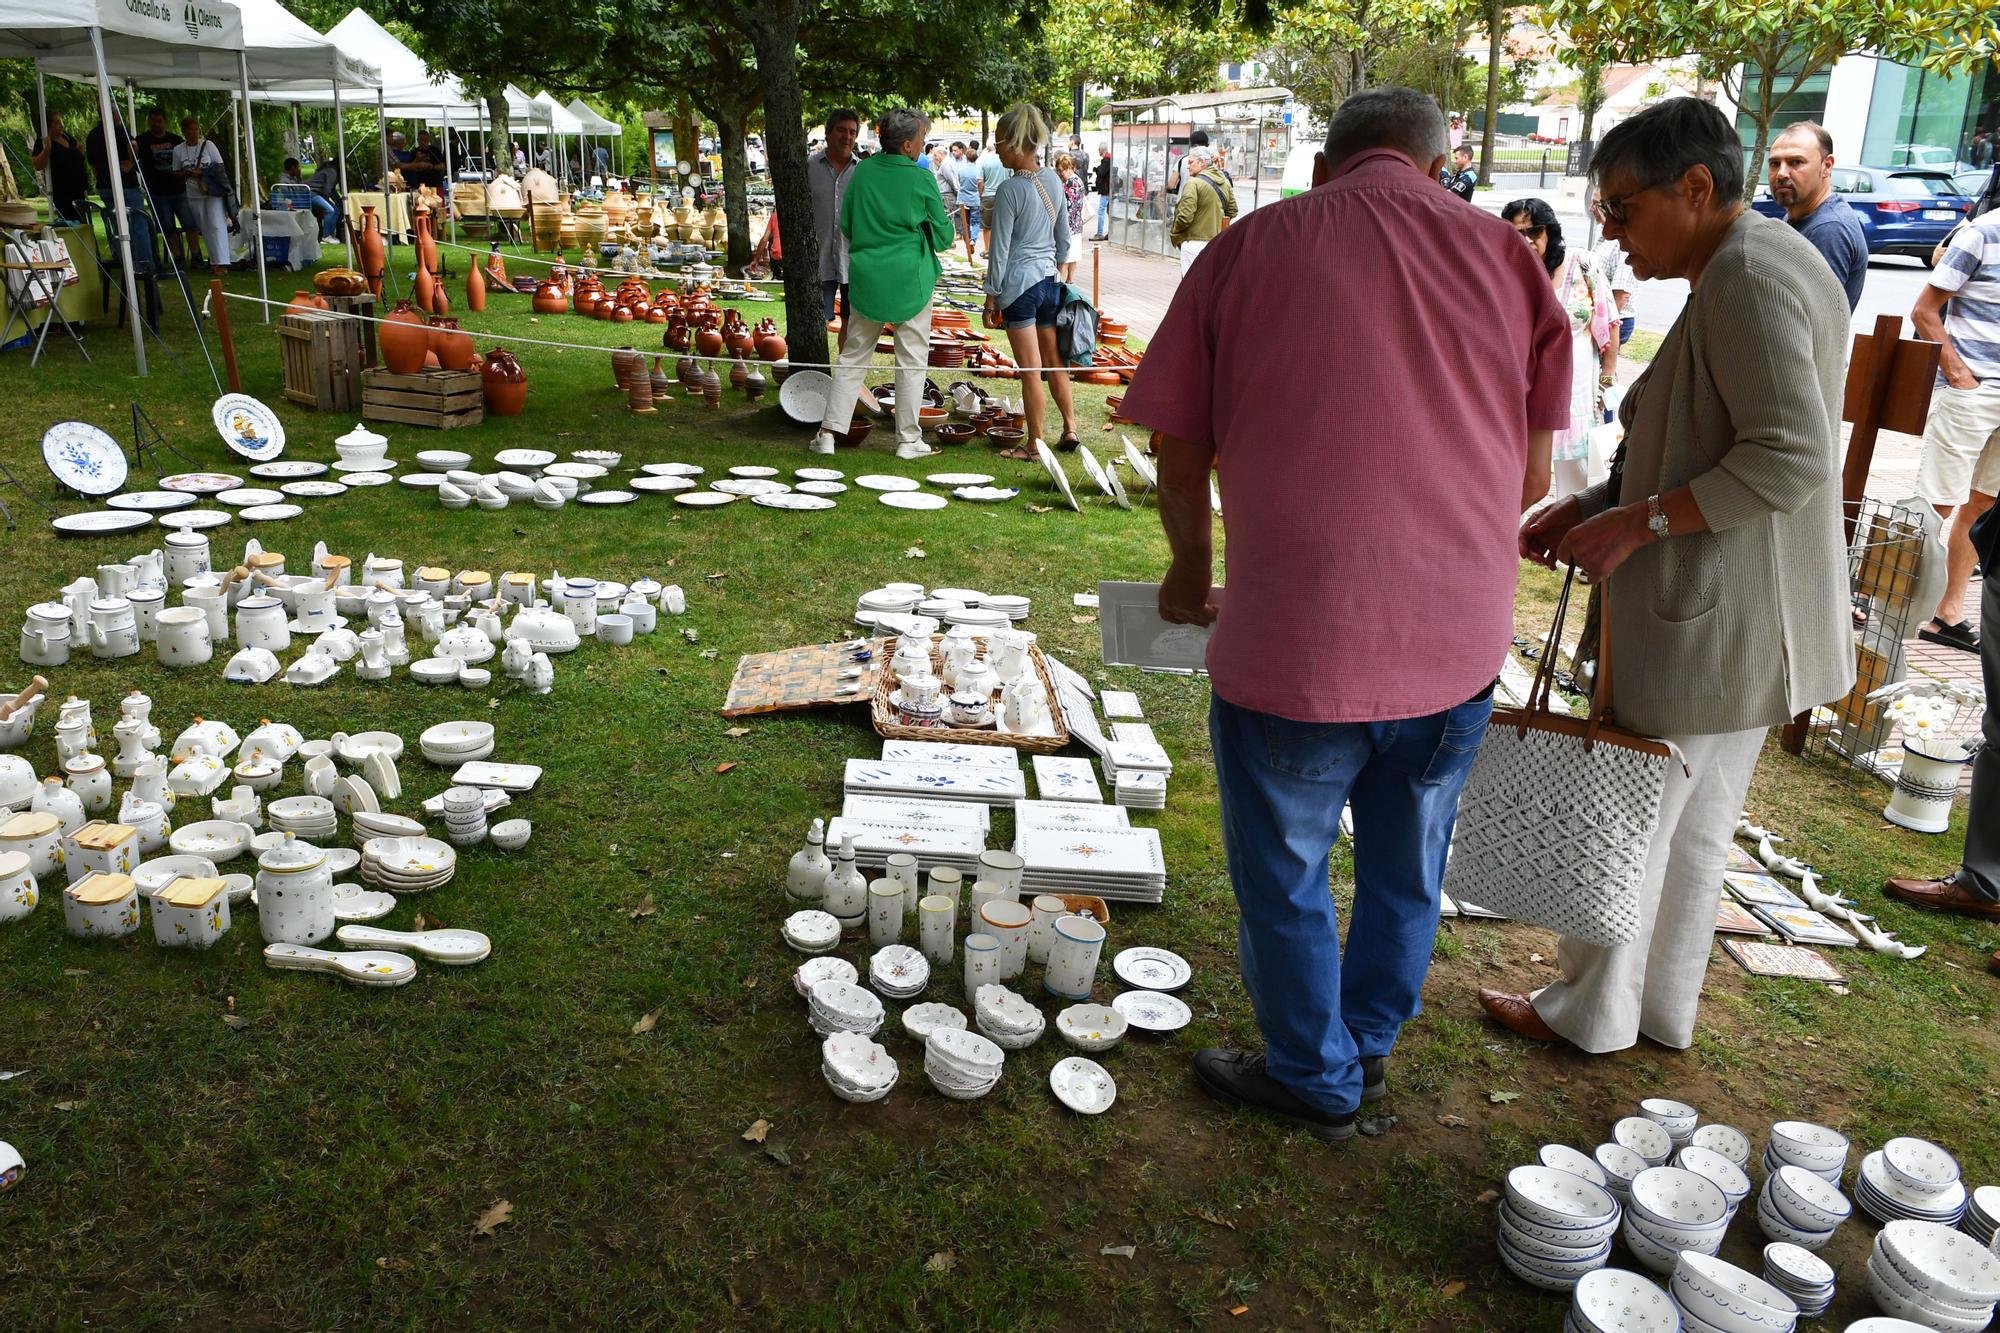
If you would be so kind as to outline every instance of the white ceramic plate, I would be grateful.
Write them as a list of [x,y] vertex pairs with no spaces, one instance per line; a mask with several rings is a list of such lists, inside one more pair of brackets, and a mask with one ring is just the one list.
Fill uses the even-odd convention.
[[821,423],[832,389],[832,379],[827,372],[810,369],[798,369],[792,371],[779,387],[778,399],[781,410],[795,423],[816,428]]
[[59,535],[71,537],[118,534],[137,530],[153,524],[153,514],[141,511],[108,509],[85,511],[77,514],[61,516],[51,521],[51,526]]
[[993,475],[974,472],[945,472],[928,475],[925,479],[931,485],[947,488],[983,486],[995,481]]
[[982,503],[994,503],[1003,502],[1019,495],[1018,489],[1009,487],[975,486],[964,486],[953,489],[952,495],[963,500]]
[[1180,956],[1168,950],[1150,947],[1135,947],[1125,949],[1116,955],[1112,962],[1114,974],[1126,985],[1134,989],[1161,992],[1175,992],[1186,986],[1192,979],[1192,967]]
[[1118,474],[1115,464],[1105,469],[1105,474],[1108,481],[1112,497],[1117,505],[1124,510],[1132,510],[1134,506]]
[[260,401],[246,394],[230,393],[218,398],[212,406],[212,421],[221,438],[233,452],[258,463],[276,458],[285,448],[285,432],[283,426],[271,409]]
[[795,492],[815,496],[830,496],[845,493],[850,489],[844,482],[831,480],[805,480],[797,483],[793,488]]
[[1137,476],[1142,480],[1149,489],[1157,486],[1157,476],[1151,460],[1128,437],[1120,435],[1125,457]]
[[711,483],[710,489],[718,493],[747,497],[788,493],[792,489],[788,484],[762,479],[724,478]]
[[397,478],[400,484],[420,489],[435,489],[444,483],[447,479],[445,475],[440,473],[413,473],[403,475]]
[[738,497],[730,494],[709,490],[677,492],[673,497],[675,503],[693,507],[716,507],[734,502]]
[[332,470],[339,473],[386,473],[400,464],[397,459],[382,457],[363,461],[355,460],[337,459],[332,464]]
[[281,484],[279,488],[282,493],[289,496],[303,498],[324,498],[344,494],[348,488],[346,483],[324,480],[305,480]]
[[158,514],[190,507],[197,503],[198,497],[190,493],[162,490],[130,492],[112,496],[105,501],[108,507],[115,509],[140,511]]
[[159,487],[164,490],[179,491],[197,495],[213,495],[242,486],[243,478],[234,475],[210,472],[167,475],[160,480]]
[[732,476],[740,478],[767,478],[777,476],[778,468],[762,465],[733,465],[728,470]]
[[826,482],[843,480],[846,474],[838,469],[819,467],[809,467],[794,469],[794,476],[803,481]]
[[577,503],[585,505],[602,506],[612,506],[634,503],[639,497],[635,491],[620,489],[608,489],[606,490],[594,490],[578,497]]
[[1116,1085],[1110,1074],[1097,1062],[1081,1056],[1071,1056],[1058,1061],[1050,1072],[1050,1086],[1056,1097],[1067,1107],[1082,1114],[1095,1115],[1109,1109],[1116,1099]]
[[1106,496],[1114,496],[1106,471],[1086,445],[1079,443],[1077,453],[1083,463],[1086,473]]
[[470,454],[462,451],[433,449],[422,451],[415,455],[415,460],[418,465],[430,470],[445,471],[468,468],[472,460]]
[[510,792],[524,792],[532,789],[539,779],[543,771],[539,766],[475,761],[463,765],[453,775],[453,782],[462,785],[497,788]]
[[878,496],[879,502],[887,506],[910,510],[933,510],[945,508],[949,503],[946,497],[932,493],[894,491],[884,493]]
[[250,487],[240,487],[216,494],[215,499],[220,503],[239,507],[280,503],[284,498],[283,493],[274,489]]
[[283,460],[258,464],[248,469],[251,477],[269,480],[295,480],[320,476],[328,471],[327,463],[305,460]]
[[495,463],[504,468],[515,469],[538,469],[556,461],[557,455],[550,451],[534,449],[510,449],[497,452],[494,458]]
[[647,475],[666,477],[697,477],[703,475],[704,470],[701,466],[684,463],[671,462],[645,464],[641,466],[640,471]]
[[835,501],[817,495],[786,493],[760,494],[750,497],[753,503],[764,507],[795,511],[810,511],[836,508]]
[[1069,507],[1074,511],[1080,512],[1080,507],[1074,495],[1065,471],[1060,461],[1053,451],[1044,443],[1037,441],[1034,446],[1038,458],[1064,498]]
[[273,503],[255,505],[239,510],[239,516],[246,521],[277,521],[295,517],[303,513],[303,507],[295,503]]
[[226,511],[202,508],[184,510],[162,515],[159,520],[162,527],[181,530],[204,530],[219,527],[230,523],[234,516]]
[[607,474],[607,469],[597,464],[573,462],[560,462],[547,465],[543,470],[544,476],[557,477],[564,477],[579,481],[589,481],[601,478]]
[[376,471],[363,471],[343,474],[342,482],[349,487],[372,487],[390,484],[394,480],[390,473]]
[[669,494],[693,489],[699,484],[689,477],[643,475],[634,478],[628,483],[632,490],[645,493]]
[[878,474],[865,474],[854,479],[856,484],[864,488],[880,492],[907,492],[919,489],[920,483],[915,479],[901,476]]
[[1173,996],[1144,990],[1133,990],[1121,993],[1112,1000],[1112,1008],[1126,1018],[1132,1028],[1148,1032],[1165,1033],[1177,1031],[1191,1023],[1192,1014],[1187,1005]]
[[129,469],[124,453],[116,441],[100,428],[85,422],[72,420],[54,423],[46,431],[42,439],[42,455],[46,466],[59,484],[83,495],[97,497],[113,494],[125,484]]

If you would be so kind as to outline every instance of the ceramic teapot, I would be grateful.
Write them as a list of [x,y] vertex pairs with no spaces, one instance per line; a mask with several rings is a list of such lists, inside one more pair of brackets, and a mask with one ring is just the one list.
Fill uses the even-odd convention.
[[112,659],[130,656],[138,652],[140,639],[136,616],[132,603],[123,596],[97,599],[91,603],[86,629],[88,641],[94,656],[103,659]]
[[267,943],[315,945],[332,935],[335,927],[332,874],[325,852],[286,833],[283,842],[260,854],[256,882],[260,929]]

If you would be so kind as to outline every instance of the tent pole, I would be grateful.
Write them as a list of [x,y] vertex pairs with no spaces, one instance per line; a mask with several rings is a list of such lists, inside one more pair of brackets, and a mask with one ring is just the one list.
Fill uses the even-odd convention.
[[390,219],[390,176],[387,121],[383,89],[378,85],[377,95],[378,115],[378,144],[381,165],[380,188],[383,195],[383,210],[382,229],[385,245],[384,282],[392,271],[395,232]]
[[261,322],[269,324],[270,318],[268,278],[262,232],[261,215],[262,196],[254,143],[254,130],[250,98],[250,82],[246,53],[239,51],[239,69],[242,88],[242,111],[250,205],[259,218],[256,239],[260,297],[267,303],[260,306]]
[[441,205],[448,221],[450,239],[455,245],[457,241],[456,222],[456,211],[452,206],[451,195],[454,183],[452,129],[448,105],[440,107],[443,123],[444,150],[446,173],[441,194]]
[[128,80],[125,85],[127,115],[125,128],[128,134],[136,135],[136,108],[135,85],[132,81]]
[[[36,65],[36,100],[37,120],[35,128],[35,137],[46,137],[48,118],[45,83],[41,67]],[[42,183],[43,193],[52,198],[52,177],[53,155],[50,156],[51,167],[35,173]],[[102,70],[101,54],[98,64]],[[93,36],[96,41],[96,30]]]
[[[344,116],[342,110],[339,82],[336,78],[333,84],[333,93],[338,163],[343,215],[341,219],[343,237],[347,234],[344,212],[349,191],[347,176],[346,154],[344,134]],[[352,251],[352,238],[349,236],[350,266],[354,257]]]
[[291,105],[292,155],[303,155],[303,141],[300,126],[299,109],[298,104],[295,100]]
[[[147,374],[145,343],[131,245],[131,220],[124,193],[121,171],[112,170],[109,174],[118,224],[120,258],[137,372],[142,376]],[[101,30],[93,26],[90,31],[97,76],[97,86],[101,124],[107,127],[114,125],[113,107],[105,61]],[[116,158],[115,130],[107,129],[107,155]],[[41,75],[38,67],[37,73],[39,101]],[[42,132],[46,135],[46,118],[44,114]]]

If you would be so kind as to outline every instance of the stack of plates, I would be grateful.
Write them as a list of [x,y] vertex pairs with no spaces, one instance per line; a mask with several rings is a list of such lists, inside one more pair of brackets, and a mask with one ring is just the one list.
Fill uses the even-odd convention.
[[397,893],[415,893],[440,887],[454,877],[456,866],[456,853],[449,844],[430,837],[376,837],[363,844],[360,874],[363,881]]
[[1948,1152],[1923,1140],[1898,1137],[1863,1158],[1855,1183],[1856,1202],[1878,1221],[1915,1220],[1957,1227],[1966,1208],[1966,1192],[1960,1180],[1958,1164]]
[[1682,1323],[1679,1309],[1666,1292],[1642,1275],[1627,1270],[1606,1268],[1588,1272],[1575,1283],[1572,1304],[1565,1318],[1563,1333],[1681,1333]]
[[1090,894],[1112,900],[1158,903],[1164,895],[1165,866],[1158,831],[1146,828],[1075,831],[1038,826],[1017,828],[1013,850],[1027,862],[1022,884],[1023,894],[1044,893]]
[[489,757],[495,748],[495,729],[493,724],[481,721],[452,721],[435,725],[425,730],[419,738],[421,751],[427,760],[440,766],[451,767]]
[[848,759],[844,771],[844,793],[851,794],[920,796],[932,800],[973,801],[989,805],[1008,804],[1027,796],[1023,775],[1018,768],[886,759]]
[[1668,1291],[1683,1314],[1686,1326],[1695,1329],[1753,1329],[1760,1333],[1792,1333],[1801,1310],[1785,1291],[1747,1271],[1705,1253],[1690,1250],[1682,1253],[1674,1265]]
[[871,957],[869,968],[871,987],[881,995],[900,1000],[910,999],[920,994],[928,985],[931,970],[929,962],[917,948],[895,943],[880,950]]
[[302,840],[313,841],[332,837],[336,830],[336,814],[334,804],[325,798],[310,794],[277,799],[267,804],[265,810],[269,831],[280,833],[292,833]]
[[923,599],[924,591],[920,584],[891,584],[861,594],[856,603],[856,620],[862,624],[872,626],[875,617],[885,613],[903,614],[912,612]]
[[948,609],[943,612],[942,618],[946,624],[978,629],[1004,628],[1011,624],[1011,618],[1004,612],[993,608],[962,606],[954,609]]
[[1711,1180],[1677,1167],[1651,1167],[1633,1179],[1624,1216],[1623,1236],[1631,1253],[1650,1270],[1664,1274],[1675,1269],[1677,1256],[1685,1252],[1711,1257],[1720,1249],[1731,1214],[1726,1196]]
[[1114,800],[1117,805],[1128,808],[1164,809],[1166,794],[1166,774],[1140,770],[1122,770],[1115,777]]
[[1989,1248],[1993,1246],[1996,1233],[2000,1228],[2000,1187],[1982,1186],[1972,1191],[1960,1224],[1961,1229]]
[[1796,1303],[1803,1318],[1816,1319],[1825,1313],[1835,1294],[1835,1270],[1812,1252],[1790,1243],[1778,1242],[1765,1246],[1763,1276],[1765,1281],[1782,1291]]
[[1784,1165],[1793,1165],[1817,1175],[1836,1187],[1840,1184],[1849,1148],[1849,1141],[1845,1136],[1830,1128],[1806,1122],[1782,1121],[1773,1124],[1763,1160],[1767,1174]]
[[2000,1258],[1968,1236],[1941,1224],[1901,1219],[1884,1225],[1867,1260],[1867,1280],[1872,1295],[1885,1313],[1935,1329],[1976,1333],[1991,1321],[2000,1297]]
[[851,1032],[871,1037],[880,1028],[885,1013],[881,1001],[875,994],[853,983],[837,981],[822,981],[813,986],[808,996],[811,1024],[823,1037],[839,1032]]
[[1031,600],[1025,596],[1010,594],[987,595],[980,604],[983,609],[998,611],[1006,615],[1010,622],[1017,623],[1027,618],[1031,608]]
[[925,1072],[934,1087],[946,1096],[958,1100],[971,1100],[985,1096],[999,1082],[1004,1066],[1004,1050],[988,1038],[963,1028],[939,1026],[931,1031],[925,1041]]
[[[838,920],[830,914],[816,909],[808,909],[790,914],[782,924],[781,932],[786,944],[800,952],[816,955],[829,953],[839,944],[840,928]],[[857,974],[851,964],[846,964],[846,977],[828,976],[822,980],[843,980],[851,985]]]
[[383,812],[354,811],[350,815],[356,848],[364,848],[371,839],[384,838],[421,837],[425,835],[425,828],[419,821],[403,816]]
[[812,986],[822,981],[839,981],[852,984],[858,980],[858,972],[852,963],[831,955],[811,957],[796,970],[793,983],[795,989],[801,997],[809,997]]
[[824,1079],[836,1095],[849,1102],[871,1103],[883,1100],[899,1078],[899,1067],[882,1046],[860,1033],[842,1030],[828,1034],[822,1046]]
[[1838,1188],[1800,1167],[1785,1165],[1768,1175],[1757,1202],[1758,1224],[1768,1240],[1795,1245],[1816,1252],[1830,1240],[1836,1228],[1851,1214],[1851,1206]]
[[1164,748],[1155,743],[1132,743],[1113,740],[1105,744],[1101,751],[1103,772],[1107,781],[1116,787],[1122,774],[1133,772],[1143,772],[1157,774],[1162,785],[1171,777],[1172,764]]
[[1037,826],[1074,831],[1105,829],[1119,830],[1132,828],[1130,817],[1125,810],[1113,805],[1061,801],[1023,800],[1014,804],[1017,830],[1026,826]]
[[1605,1267],[1620,1217],[1620,1206],[1603,1188],[1569,1172],[1539,1165],[1514,1167],[1508,1174],[1499,1211],[1498,1249],[1504,1264],[1526,1283],[1548,1291],[1571,1292],[1584,1275]]
[[975,993],[974,1022],[977,1031],[1005,1050],[1023,1049],[1034,1044],[1044,1032],[1047,1021],[1041,1012],[1021,996],[1003,986],[991,984],[980,986]]

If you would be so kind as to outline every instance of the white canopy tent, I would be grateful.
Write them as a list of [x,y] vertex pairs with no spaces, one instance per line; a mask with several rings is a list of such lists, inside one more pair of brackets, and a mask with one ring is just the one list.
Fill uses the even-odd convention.
[[[0,0],[0,58],[30,59],[39,62],[87,59],[97,88],[101,124],[115,123],[110,89],[112,69],[147,67],[226,78],[233,69],[247,87],[247,68],[242,55],[245,34],[239,9],[227,0],[190,0],[178,7],[159,0]],[[119,224],[121,263],[136,366],[140,375],[146,372],[144,333],[136,290],[127,207],[121,178],[114,172],[110,182]]]

